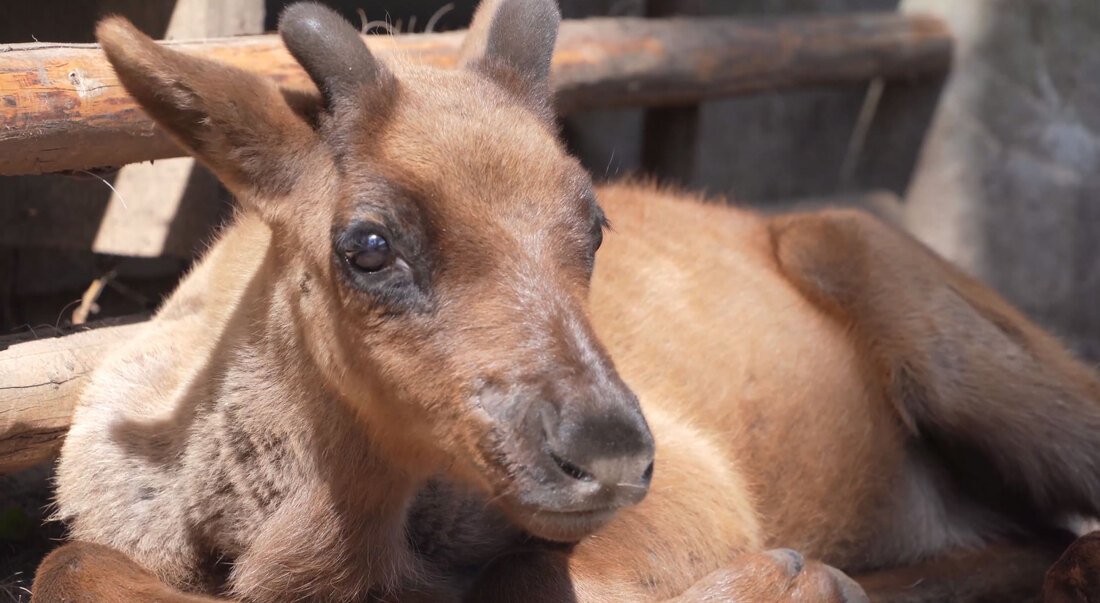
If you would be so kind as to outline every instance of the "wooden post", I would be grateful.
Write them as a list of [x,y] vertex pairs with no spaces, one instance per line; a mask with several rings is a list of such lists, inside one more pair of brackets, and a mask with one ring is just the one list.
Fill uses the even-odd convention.
[[[698,145],[699,104],[649,109],[643,115],[642,170],[665,182],[687,186],[695,176],[695,157]],[[652,18],[695,15],[702,15],[702,0],[647,0],[646,16]]]
[[[127,166],[116,172],[102,174],[102,180],[82,173],[79,179],[8,179],[0,189],[0,245],[79,249],[109,255],[152,257],[164,255],[189,256],[192,250],[173,246],[179,237],[180,226],[199,231],[188,238],[195,242],[216,223],[231,200],[215,178],[189,158],[178,158],[142,166]],[[192,39],[261,33],[264,10],[263,0],[183,0],[152,2],[145,0],[98,0],[98,12],[108,11],[129,16],[166,39]],[[63,223],[83,225],[78,236],[70,229],[59,229],[58,215]],[[85,14],[84,34],[89,36],[94,24]],[[87,82],[83,83],[85,95],[94,93]],[[184,209],[188,214],[184,220],[175,219]],[[81,77],[75,70],[71,84]],[[58,35],[47,31],[38,35]]]

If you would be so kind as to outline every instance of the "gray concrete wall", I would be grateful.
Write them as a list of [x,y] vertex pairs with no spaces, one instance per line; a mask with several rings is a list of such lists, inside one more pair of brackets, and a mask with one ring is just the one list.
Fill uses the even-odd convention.
[[1062,334],[1095,359],[1100,351],[1100,3],[1092,0],[905,0],[904,9],[934,12],[949,20],[958,38],[957,59],[907,197],[907,221],[911,230],[941,253],[1004,293],[1027,313]]

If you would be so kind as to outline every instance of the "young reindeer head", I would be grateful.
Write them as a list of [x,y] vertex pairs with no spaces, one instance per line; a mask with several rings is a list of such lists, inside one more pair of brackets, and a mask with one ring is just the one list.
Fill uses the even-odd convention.
[[294,110],[271,80],[159,47],[123,19],[109,19],[99,26],[98,38],[125,87],[155,120],[220,176],[246,210],[263,218],[272,229],[277,303],[292,324],[287,325],[340,398],[355,408],[385,459],[418,476],[445,470],[488,491],[517,522],[539,537],[572,541],[604,523],[616,509],[641,501],[651,477],[654,444],[635,397],[621,380],[591,328],[586,313],[587,289],[605,223],[586,173],[557,140],[550,108],[549,69],[560,16],[554,0],[485,0],[463,47],[459,70],[442,70],[374,58],[354,28],[321,5],[305,3],[288,7],[279,23],[283,41],[321,91],[322,110],[308,120]]

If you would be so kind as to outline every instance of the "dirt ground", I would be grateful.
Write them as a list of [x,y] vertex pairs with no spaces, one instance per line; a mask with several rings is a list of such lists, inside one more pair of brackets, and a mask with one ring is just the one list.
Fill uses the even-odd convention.
[[63,527],[58,523],[45,521],[49,514],[51,464],[44,464],[23,472],[12,475],[0,475],[0,603],[24,603],[30,600],[30,590],[36,565],[56,544],[63,535]]

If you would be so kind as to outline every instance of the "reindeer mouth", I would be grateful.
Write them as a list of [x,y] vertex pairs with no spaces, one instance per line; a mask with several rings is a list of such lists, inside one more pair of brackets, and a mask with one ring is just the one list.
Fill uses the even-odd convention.
[[534,536],[552,541],[569,543],[578,541],[602,528],[613,519],[618,510],[611,508],[594,510],[561,512],[557,511],[533,511],[528,515],[523,527]]
[[[600,529],[610,522],[619,511],[631,504],[601,491],[601,487],[594,483],[578,483],[571,479],[564,483],[557,481],[548,481],[546,474],[538,468],[528,466],[517,469],[513,467],[507,487],[494,497],[499,507],[516,525],[533,536],[550,541],[566,543],[576,542]],[[575,491],[579,486],[583,492]]]
[[574,510],[566,511],[529,506],[502,499],[500,506],[505,513],[516,525],[536,538],[563,543],[574,543],[601,529],[613,519],[620,509],[611,507],[583,510]]
[[582,502],[569,494],[570,486],[553,480],[546,474],[546,467],[533,467],[526,459],[520,461],[500,452],[488,458],[484,453],[480,455],[484,464],[496,478],[488,477],[485,483],[489,500],[504,512],[516,526],[538,538],[556,542],[570,543],[578,541],[606,525],[624,505],[605,499]]

